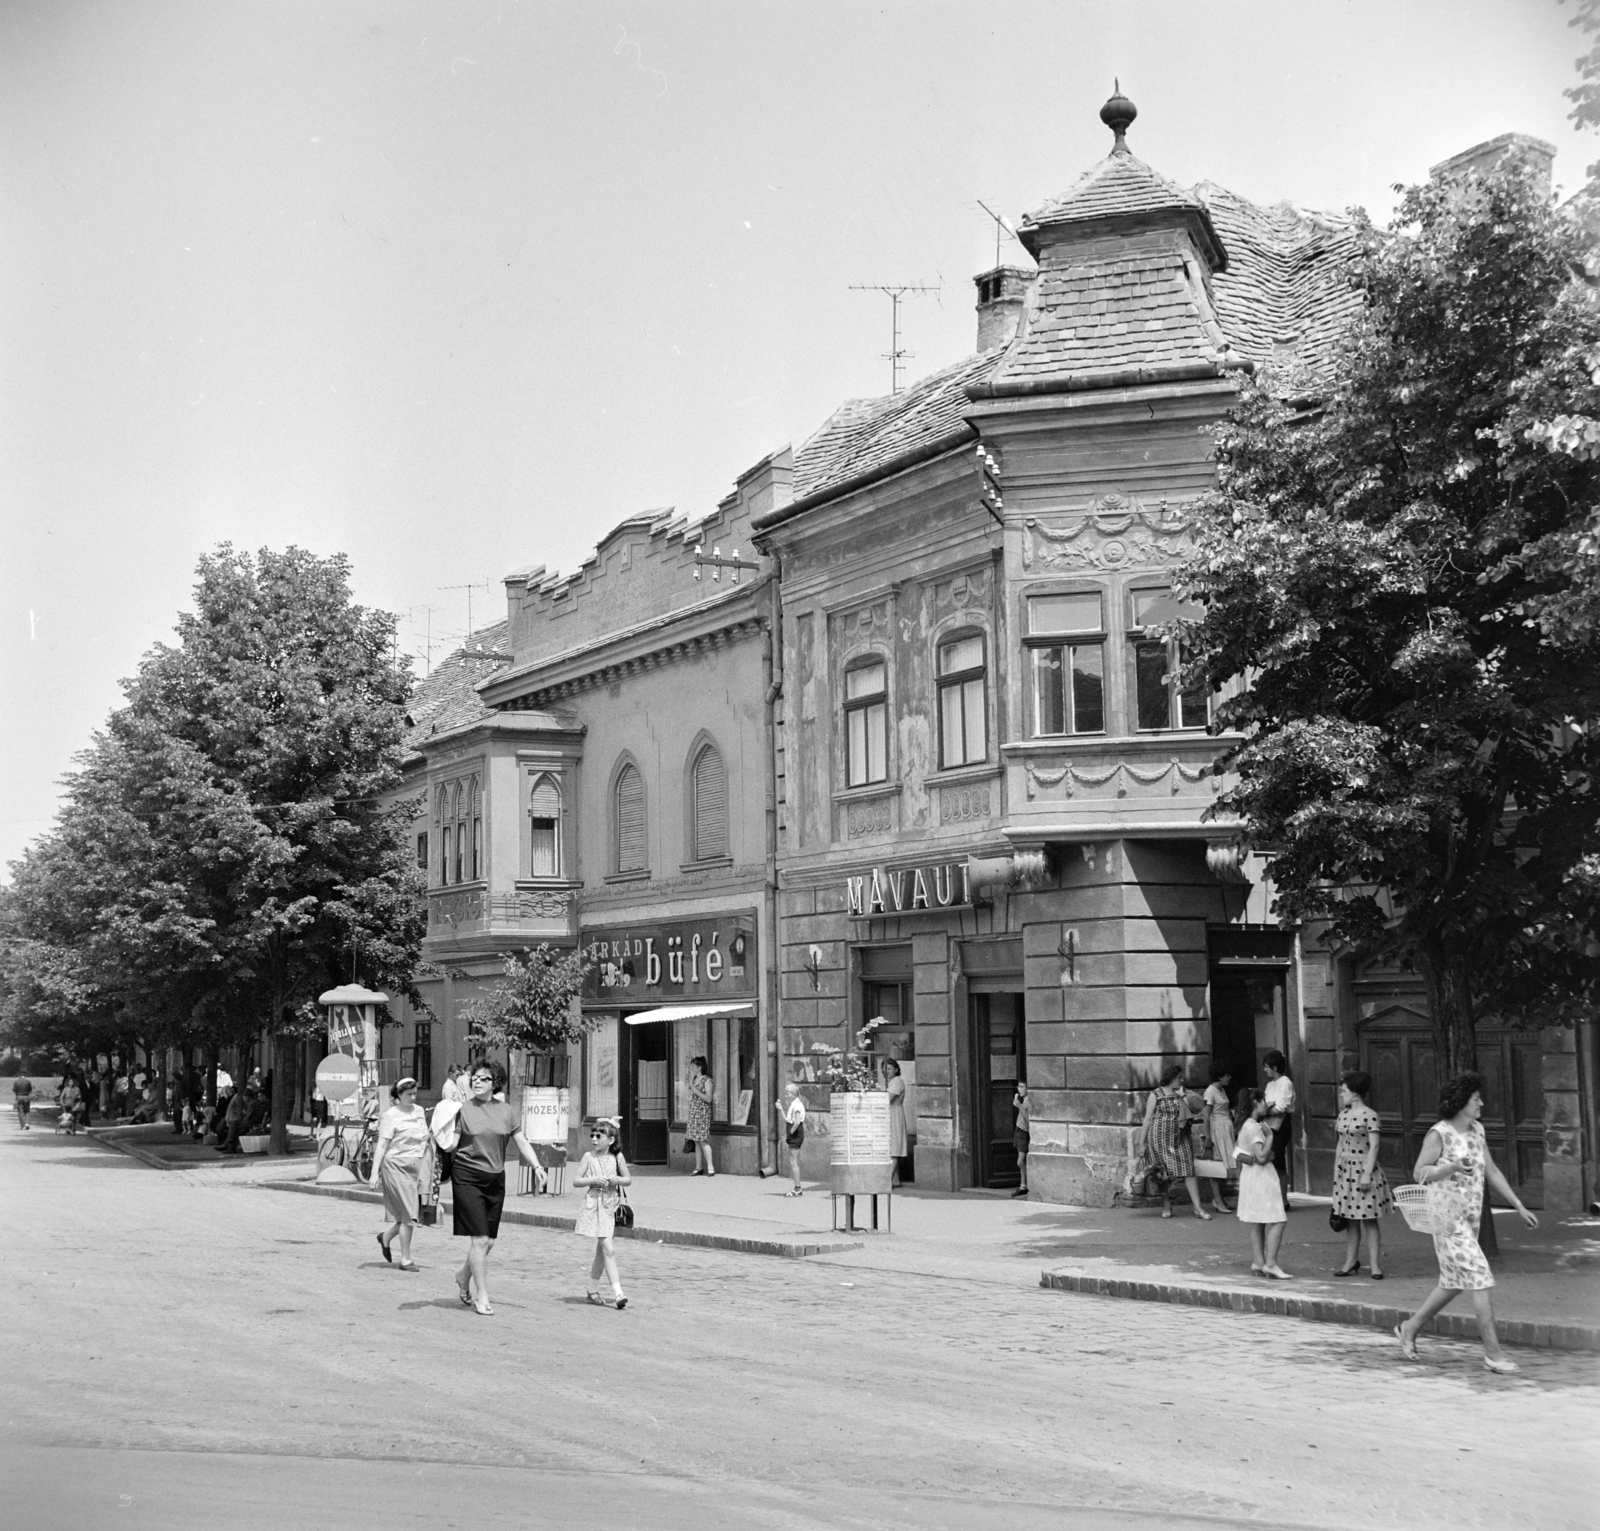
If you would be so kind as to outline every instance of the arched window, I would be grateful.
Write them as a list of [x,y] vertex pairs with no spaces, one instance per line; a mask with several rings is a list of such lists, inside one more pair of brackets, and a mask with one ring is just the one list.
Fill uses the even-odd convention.
[[546,773],[535,780],[530,798],[531,848],[530,875],[535,878],[555,878],[561,876],[560,838],[561,796],[556,780]]
[[483,850],[483,826],[481,798],[478,779],[475,775],[470,781],[468,797],[468,814],[470,821],[470,879],[475,880],[484,877]]
[[438,881],[440,885],[448,885],[451,879],[453,832],[449,817],[447,789],[441,788],[437,796],[436,813],[440,836],[440,853],[438,867]]
[[454,850],[451,865],[451,881],[459,883],[465,880],[466,855],[466,820],[462,787],[458,782],[452,796],[452,815],[454,834]]
[[728,854],[726,771],[717,746],[707,743],[693,759],[690,784],[691,810],[690,823],[692,840],[691,859],[697,861],[723,857]]
[[617,776],[614,790],[615,866],[619,874],[647,870],[645,794],[642,776],[632,763],[623,766]]

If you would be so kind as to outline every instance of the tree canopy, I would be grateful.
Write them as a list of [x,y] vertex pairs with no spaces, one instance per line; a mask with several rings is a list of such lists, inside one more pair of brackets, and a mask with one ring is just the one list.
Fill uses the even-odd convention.
[[1183,631],[1194,657],[1188,675],[1222,689],[1215,727],[1241,735],[1224,760],[1232,779],[1218,806],[1240,817],[1250,842],[1271,851],[1279,911],[1286,920],[1323,920],[1335,941],[1415,967],[1425,982],[1443,1071],[1475,1066],[1474,1022],[1487,1009],[1525,1018],[1557,1016],[1595,997],[1600,926],[1600,715],[1600,319],[1584,269],[1589,247],[1579,222],[1556,208],[1532,172],[1509,163],[1490,173],[1435,180],[1405,191],[1391,230],[1357,219],[1360,253],[1351,272],[1366,300],[1331,382],[1315,402],[1283,398],[1269,373],[1255,379],[1218,435],[1219,489],[1203,506],[1197,549],[1183,576],[1203,615]]
[[471,1042],[486,1050],[506,1048],[538,1053],[553,1051],[581,1037],[594,1023],[585,1020],[576,1004],[589,962],[580,951],[558,952],[545,943],[532,950],[507,953],[502,960],[503,978],[483,997],[461,1006]]
[[[194,610],[179,617],[177,644],[155,646],[124,688],[127,698],[69,778],[57,827],[18,862],[2,913],[6,1022],[17,1039],[110,1015],[134,1034],[164,1041],[223,1039],[296,1029],[295,1011],[347,972],[355,949],[366,980],[408,993],[426,923],[422,889],[406,845],[413,804],[397,800],[410,675],[394,657],[393,618],[351,601],[348,562],[292,548],[249,555],[224,545],[200,561]],[[286,1100],[279,1067],[273,1121],[280,1146]]]

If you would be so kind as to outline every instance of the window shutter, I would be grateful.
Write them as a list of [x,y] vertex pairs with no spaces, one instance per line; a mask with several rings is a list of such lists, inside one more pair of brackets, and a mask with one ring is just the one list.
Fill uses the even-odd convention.
[[534,818],[558,819],[560,815],[561,801],[559,790],[552,778],[547,775],[539,778],[531,795],[530,810]]
[[532,828],[532,875],[536,877],[554,877],[559,875],[558,837],[561,802],[559,790],[552,778],[546,774],[536,781],[530,799],[530,816]]
[[618,779],[616,788],[617,870],[621,873],[644,870],[647,866],[645,843],[645,800],[642,779],[637,769],[631,765],[624,768]]
[[726,776],[719,750],[708,745],[697,757],[693,772],[694,821],[694,859],[699,860],[727,855]]

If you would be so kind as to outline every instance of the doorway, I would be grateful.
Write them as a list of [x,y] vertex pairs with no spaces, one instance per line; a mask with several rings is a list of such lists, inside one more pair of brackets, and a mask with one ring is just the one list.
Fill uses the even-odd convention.
[[1026,1076],[1024,997],[1020,992],[981,992],[970,995],[974,1108],[973,1154],[976,1185],[989,1188],[1012,1188],[1020,1185],[1020,1168],[1013,1138],[1016,1116],[1013,1102],[1018,1079]]
[[622,1103],[624,1153],[631,1164],[666,1164],[669,1157],[669,1026],[658,1023],[631,1026],[622,1024],[626,1100]]
[[1211,1060],[1227,1068],[1232,1076],[1232,1091],[1264,1087],[1265,1074],[1260,1061],[1273,1049],[1287,1055],[1286,998],[1286,968],[1213,965],[1210,972]]

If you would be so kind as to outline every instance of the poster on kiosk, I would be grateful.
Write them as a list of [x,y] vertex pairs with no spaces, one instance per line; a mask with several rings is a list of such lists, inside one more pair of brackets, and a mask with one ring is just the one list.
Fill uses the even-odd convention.
[[[330,1118],[352,1119],[381,1114],[385,1102],[381,1099],[382,1071],[379,1058],[376,1008],[388,1002],[387,994],[352,983],[323,992],[318,1000],[328,1011],[327,1033],[330,1055],[318,1068],[319,1085],[325,1076],[335,1088],[323,1090],[329,1101]],[[342,1095],[336,1093],[340,1082],[353,1073],[356,1087]]]

